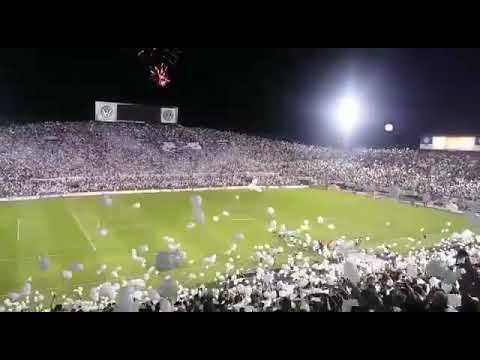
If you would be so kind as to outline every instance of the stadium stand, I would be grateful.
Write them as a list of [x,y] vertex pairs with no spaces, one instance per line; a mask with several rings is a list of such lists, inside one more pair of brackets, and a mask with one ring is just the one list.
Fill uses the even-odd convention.
[[[307,179],[323,184],[337,185],[361,191],[376,191],[388,193],[391,186],[398,186],[402,192],[420,196],[427,194],[435,201],[453,201],[461,206],[469,201],[477,201],[480,196],[480,157],[476,154],[451,153],[441,152],[435,153],[404,149],[376,150],[372,149],[344,151],[272,140],[227,132],[177,126],[171,127],[146,125],[73,123],[43,123],[4,127],[0,135],[0,197],[30,196],[51,193],[89,192],[93,191],[158,189],[200,187],[245,186],[255,177],[260,185],[300,185]],[[53,137],[57,141],[46,141]]]
[[[309,179],[320,184],[330,184],[361,191],[378,191],[388,193],[393,186],[412,197],[428,196],[445,204],[453,202],[460,208],[480,200],[480,159],[475,154],[421,152],[408,149],[374,150],[336,150],[205,129],[145,125],[74,123],[43,123],[5,126],[0,133],[0,198],[76,192],[234,186],[247,185],[255,178],[259,185],[297,185]],[[258,263],[256,271],[246,275],[239,271],[219,276],[215,287],[185,288],[173,281],[166,281],[160,289],[146,289],[142,280],[131,280],[126,288],[108,282],[92,289],[87,299],[65,298],[50,311],[89,312],[128,311],[161,312],[440,312],[479,311],[480,285],[478,274],[480,259],[480,238],[467,230],[442,241],[441,245],[401,256],[384,246],[368,251],[357,249],[355,243],[339,242],[331,249],[313,241],[305,244],[325,260],[316,264],[299,249],[284,263],[277,263],[283,248],[257,249],[253,257]],[[8,299],[0,307],[0,311],[31,311],[31,306],[21,299],[31,294],[32,289],[27,284],[23,291]],[[293,236],[287,236],[286,241],[294,246],[298,240]],[[349,266],[353,258],[358,267]]]

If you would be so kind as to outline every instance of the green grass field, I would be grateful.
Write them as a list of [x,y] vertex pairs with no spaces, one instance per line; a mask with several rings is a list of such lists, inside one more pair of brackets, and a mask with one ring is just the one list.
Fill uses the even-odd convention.
[[[349,238],[370,236],[371,240],[362,244],[366,247],[373,247],[386,243],[398,243],[398,252],[407,252],[413,244],[406,238],[423,239],[419,229],[424,228],[429,236],[424,246],[430,246],[445,236],[441,232],[450,221],[452,231],[465,230],[467,223],[463,216],[401,204],[388,199],[376,200],[360,195],[338,192],[309,189],[305,190],[270,190],[260,193],[245,191],[214,191],[201,193],[208,224],[188,231],[187,226],[192,220],[191,193],[168,193],[113,196],[113,207],[105,207],[99,197],[89,197],[21,202],[0,203],[0,299],[4,299],[10,291],[20,291],[27,278],[32,277],[33,288],[47,294],[54,290],[58,294],[69,294],[78,285],[84,286],[86,290],[108,280],[116,283],[110,271],[121,265],[120,280],[141,277],[147,271],[131,259],[131,250],[145,244],[149,246],[147,269],[154,263],[156,252],[169,249],[164,236],[173,237],[182,247],[193,264],[186,263],[171,274],[185,285],[198,285],[212,281],[216,272],[224,273],[226,263],[230,256],[223,254],[232,246],[232,236],[242,232],[246,237],[233,257],[237,268],[247,269],[253,266],[250,256],[254,254],[254,246],[267,244],[278,245],[282,242],[266,230],[271,219],[265,210],[272,206],[276,211],[276,221],[293,230],[299,228],[306,219],[311,222],[311,238],[327,242],[345,236]],[[64,280],[62,274],[74,261],[85,265],[84,273],[75,273],[71,281]],[[49,256],[51,264],[48,272],[41,272],[38,262],[38,256]],[[206,271],[201,260],[214,254],[218,256],[217,264]],[[156,288],[168,273],[163,273],[148,280],[148,284]],[[99,224],[109,230],[108,236],[100,237],[97,228]],[[108,266],[108,271],[98,277],[97,271],[103,263]],[[316,220],[318,216],[325,217],[326,223],[320,226]],[[143,205],[140,210],[131,206],[138,201]],[[198,275],[197,281],[189,280],[188,274]],[[221,220],[216,224],[211,218],[218,215]],[[230,217],[223,216],[222,211],[229,211]],[[328,224],[335,224],[336,230],[329,229]]]

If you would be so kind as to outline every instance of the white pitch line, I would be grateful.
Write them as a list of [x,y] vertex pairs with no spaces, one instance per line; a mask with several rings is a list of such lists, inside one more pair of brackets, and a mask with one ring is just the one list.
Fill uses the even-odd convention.
[[[37,261],[38,259],[38,257],[34,257],[20,258],[15,257],[13,258],[8,258],[0,259],[0,263],[11,262],[17,262],[28,261],[26,262],[33,261]],[[47,257],[49,258],[69,257],[72,255],[70,254],[56,255],[52,255],[48,254]]]
[[72,218],[74,219],[77,225],[86,239],[88,240],[93,250],[96,252],[97,250],[88,233],[85,229],[82,224],[78,218],[75,214],[71,213]]
[[20,227],[21,219],[17,218],[17,242],[20,241]]
[[110,230],[111,229],[120,230],[124,229],[143,228],[151,228],[155,226],[151,224],[139,224],[125,225],[119,224],[121,225],[109,225]]
[[256,219],[251,218],[247,218],[245,219],[232,219],[232,221],[246,221],[244,222],[249,221],[256,221]]

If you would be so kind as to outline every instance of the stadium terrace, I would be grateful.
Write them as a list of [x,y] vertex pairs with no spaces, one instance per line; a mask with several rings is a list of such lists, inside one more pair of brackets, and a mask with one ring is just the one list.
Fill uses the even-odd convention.
[[87,123],[43,123],[18,126],[14,125],[3,127],[0,136],[0,197],[40,196],[46,194],[127,190],[164,189],[183,189],[198,187],[248,186],[254,178],[261,186],[279,186],[308,184],[337,185],[361,191],[389,192],[392,186],[396,186],[404,193],[420,196],[427,194],[432,201],[452,202],[463,209],[469,201],[477,201],[480,197],[480,157],[477,153],[427,152],[405,149],[376,150],[372,149],[347,151],[304,145],[206,129],[169,126]]
[[[475,234],[478,228],[478,204],[480,193],[480,157],[476,154],[390,149],[339,150],[272,140],[234,133],[178,126],[88,123],[51,123],[2,126],[0,133],[0,188],[2,223],[0,230],[7,256],[0,263],[6,269],[20,263],[29,271],[17,278],[2,279],[1,288],[12,287],[2,297],[0,311],[15,312],[356,312],[479,312],[480,284],[477,271],[480,261],[480,237]],[[153,190],[186,190],[182,193],[150,197],[145,194],[114,195],[121,191]],[[61,199],[62,194],[105,193],[92,199]],[[193,188],[235,188],[239,190],[197,193]],[[41,214],[49,211],[57,217],[55,225],[51,220],[40,221]],[[35,197],[36,201],[18,203],[20,197]],[[400,217],[383,218],[387,214],[405,214],[404,223]],[[304,190],[283,190],[284,186],[299,187]],[[40,200],[51,196],[60,198],[49,201]],[[347,206],[352,213],[342,214]]]

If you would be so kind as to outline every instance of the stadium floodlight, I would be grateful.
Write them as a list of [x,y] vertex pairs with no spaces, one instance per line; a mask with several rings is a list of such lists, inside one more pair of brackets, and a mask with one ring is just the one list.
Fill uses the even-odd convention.
[[354,97],[350,96],[346,96],[339,101],[337,105],[336,113],[336,117],[337,123],[341,124],[342,130],[346,133],[351,133],[360,120],[361,116],[361,106],[359,101]]
[[394,131],[394,125],[390,123],[389,123],[385,125],[385,131],[388,133],[390,133]]

